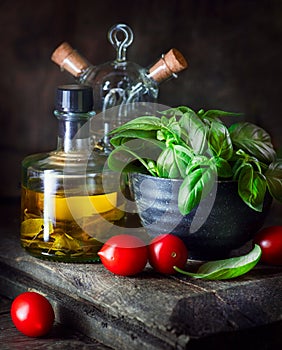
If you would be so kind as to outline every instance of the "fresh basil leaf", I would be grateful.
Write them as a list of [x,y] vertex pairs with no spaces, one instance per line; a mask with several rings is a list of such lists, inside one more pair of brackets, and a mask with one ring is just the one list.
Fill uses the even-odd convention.
[[233,180],[238,180],[240,173],[241,169],[247,164],[250,166],[255,166],[259,171],[259,172],[263,173],[261,170],[261,165],[263,165],[263,163],[259,162],[259,160],[253,156],[250,155],[241,149],[238,149],[233,155],[232,159],[233,163],[233,167],[232,170],[234,175],[233,176]]
[[232,171],[234,175],[233,176],[233,180],[238,180],[239,174],[241,169],[248,161],[249,155],[244,152],[243,150],[239,149],[233,154],[232,161],[234,162],[233,164]]
[[181,176],[183,179],[186,175],[186,170],[188,166],[191,161],[191,159],[194,155],[192,151],[187,147],[186,147],[179,145],[175,145],[173,149],[174,149],[175,157],[175,161],[178,167]]
[[148,160],[156,160],[161,152],[166,146],[161,142],[156,140],[139,139],[135,139],[127,142],[121,145],[112,151],[109,155],[107,160],[109,168],[115,171],[129,171],[132,167],[132,162],[137,160],[153,175],[157,174],[152,173],[152,169],[150,165],[148,165]]
[[273,198],[277,200],[282,203],[282,163],[278,161],[270,164],[268,169],[265,174],[267,182],[267,186],[269,191]]
[[187,106],[179,106],[175,108],[176,110],[181,112],[183,114],[187,114],[193,115],[197,114],[193,111],[195,110],[193,110]]
[[264,199],[266,191],[266,179],[264,175],[259,173],[253,169],[252,164],[247,163],[241,167],[238,180],[238,192],[243,201],[251,208],[257,211],[262,211]]
[[[155,176],[159,176],[157,166],[155,161],[150,159],[147,159],[147,166],[146,168],[149,172],[150,173]],[[140,171],[140,168],[137,172],[136,170],[136,166],[134,170],[134,168],[130,169],[130,172],[135,172],[139,173],[143,171]]]
[[178,137],[177,140],[180,136],[181,138],[181,127],[178,122],[172,122],[174,123],[169,123],[166,127],[169,131],[175,135],[179,136]]
[[214,159],[216,166],[217,170],[217,174],[219,178],[231,178],[233,174],[231,166],[228,161],[224,159],[219,157],[215,157]]
[[184,141],[192,148],[194,152],[199,154],[203,154],[207,148],[207,129],[206,125],[202,122],[195,112],[189,109],[187,113],[186,111],[179,120],[179,124],[182,128],[182,132],[181,136]]
[[213,155],[229,160],[232,156],[233,152],[233,148],[231,138],[228,129],[220,122],[213,120],[210,125],[210,127],[208,133],[208,142],[209,148],[212,152]]
[[164,116],[162,116],[161,119],[162,127],[169,128],[169,129],[173,129],[172,125],[176,125],[177,128],[179,128],[179,126],[178,122],[176,118],[176,116],[171,116],[173,117],[168,118]]
[[201,118],[205,113],[204,109],[200,109],[197,113],[197,115]]
[[211,121],[221,119],[219,118],[226,117],[230,117],[234,116],[237,117],[244,115],[241,113],[235,113],[226,111],[218,110],[210,110],[203,112],[203,110],[199,110],[198,114],[202,119],[206,119]]
[[187,106],[179,106],[177,107],[171,108],[162,112],[165,115],[182,116],[183,114],[187,114],[194,115],[196,114],[192,109]]
[[168,147],[171,145],[181,143],[180,138],[177,133],[174,132],[174,130],[167,128],[163,128],[157,132],[157,139],[161,141],[164,141],[167,147]]
[[259,160],[266,163],[270,163],[274,161],[276,157],[276,153],[271,142],[270,135],[263,129],[258,126],[251,123],[245,122],[240,122],[242,123],[237,123],[230,126],[229,130],[233,144],[239,149],[242,149],[249,154],[253,155]]
[[113,136],[110,141],[113,146],[116,147],[130,140],[131,139],[137,138],[146,139],[154,139],[156,136],[156,131],[154,130],[136,130],[128,129],[130,130],[125,130],[120,132],[116,135]]
[[215,183],[216,177],[216,172],[214,166],[210,165],[207,165],[202,167],[195,166],[191,166],[191,171],[188,166],[188,173],[184,179],[181,185],[179,190],[178,201],[179,210],[182,215],[185,215],[191,212],[200,202],[202,198],[205,198],[212,189]]
[[161,118],[165,117],[163,116],[167,117],[167,119],[176,117],[183,114],[182,113],[182,112],[177,109],[178,108],[172,107],[174,108],[170,108],[160,112],[158,112],[162,114],[162,117]]
[[157,140],[159,140],[163,142],[165,142],[166,147],[174,148],[177,145],[187,148],[189,148],[189,146],[185,144],[181,137],[182,132],[181,128],[177,122],[172,122],[174,123],[169,123],[165,128],[164,126],[160,129],[162,130],[158,130],[156,136]]
[[161,117],[161,122],[162,126],[164,126],[168,125],[170,120],[176,120],[176,118],[174,116],[170,118],[168,118],[164,116]]
[[186,175],[186,169],[190,161],[193,154],[189,149],[179,145],[173,145],[165,149],[164,149],[160,155],[157,160],[157,165],[158,173],[160,177],[171,178],[184,178]]
[[159,117],[151,116],[144,116],[142,117],[138,117],[129,121],[125,123],[113,130],[109,133],[111,135],[116,134],[122,131],[127,130],[152,130],[156,130],[160,129],[161,125],[161,120]]
[[107,161],[110,169],[117,172],[126,172],[130,171],[135,168],[134,161],[139,160],[142,165],[147,169],[147,164],[145,160],[140,157],[138,157],[138,155],[132,151],[127,147],[123,145],[118,148],[119,149],[114,149],[110,154]]
[[163,130],[158,130],[156,134],[156,136],[157,140],[161,141],[165,141],[166,139],[166,133],[163,132]]
[[218,260],[205,263],[198,269],[197,273],[188,272],[178,268],[179,267],[174,266],[174,269],[178,272],[187,275],[191,277],[201,279],[218,280],[231,279],[245,274],[255,267],[259,261],[262,253],[261,249],[259,245],[255,245],[253,249],[247,254],[242,256],[222,260]]
[[174,148],[165,148],[160,155],[157,160],[157,165],[158,173],[160,177],[169,178],[180,178],[181,176],[177,163],[175,159],[175,153],[173,149]]

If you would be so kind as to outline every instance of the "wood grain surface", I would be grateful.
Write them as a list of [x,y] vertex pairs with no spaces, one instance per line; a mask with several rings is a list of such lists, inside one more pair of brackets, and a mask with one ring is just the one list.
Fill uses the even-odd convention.
[[[154,273],[148,265],[143,273],[135,277],[121,277],[111,274],[100,264],[72,264],[49,262],[30,257],[21,247],[19,237],[19,200],[0,201],[1,220],[0,225],[0,295],[8,297],[12,299],[21,292],[32,289],[40,292],[48,297],[55,309],[56,322],[81,333],[114,349],[152,349],[156,350],[171,349],[211,349],[234,350],[249,345],[249,349],[277,349],[282,347],[282,267],[270,267],[260,264],[246,275],[230,281],[206,281],[194,280],[184,276],[167,277]],[[282,225],[281,205],[274,204],[265,225]],[[0,332],[0,336],[8,343],[13,341],[13,332]],[[9,349],[19,349],[11,345]],[[0,330],[3,324],[0,317]],[[8,307],[2,307],[5,313]]]
[[119,349],[185,349],[194,340],[205,339],[212,336],[223,336],[267,326],[282,321],[282,268],[259,266],[246,275],[231,281],[206,281],[194,280],[184,277],[168,277],[157,274],[148,266],[143,273],[135,277],[122,277],[111,274],[100,264],[70,264],[45,261],[34,258],[25,253],[20,246],[17,232],[2,230],[1,246],[5,248],[0,250],[0,287],[3,294],[12,298],[24,290],[33,289],[48,295],[55,309],[57,321],[107,345]]

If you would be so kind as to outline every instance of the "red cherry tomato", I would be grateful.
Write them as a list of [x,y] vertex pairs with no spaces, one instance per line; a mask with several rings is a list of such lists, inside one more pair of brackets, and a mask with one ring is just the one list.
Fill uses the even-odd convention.
[[183,241],[178,237],[174,235],[170,234],[163,234],[158,236],[152,240],[149,246],[149,262],[152,267],[157,271],[166,274],[175,274],[176,272],[172,266],[176,266],[182,269],[184,268],[188,257],[188,251]]
[[39,337],[47,334],[52,328],[55,316],[53,309],[49,301],[42,295],[38,293],[34,292],[26,292],[17,296],[14,300],[11,306],[11,314],[12,320],[17,329],[24,334],[31,337]]
[[254,243],[258,244],[261,248],[262,252],[261,261],[268,264],[275,265],[282,265],[282,226],[271,226],[263,229],[256,235],[254,239]]
[[148,250],[146,244],[140,239],[138,237],[125,234],[121,234],[112,237],[106,242],[98,253],[102,263],[107,269],[113,273],[124,276],[128,276],[137,274],[141,272],[144,268],[147,262],[148,258]]

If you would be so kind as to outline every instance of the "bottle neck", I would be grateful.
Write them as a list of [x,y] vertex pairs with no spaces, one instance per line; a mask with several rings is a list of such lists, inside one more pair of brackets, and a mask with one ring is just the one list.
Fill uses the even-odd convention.
[[151,79],[158,83],[158,84],[173,77],[177,79],[177,73],[187,68],[188,64],[183,55],[176,49],[172,49],[166,53],[162,55],[160,59],[148,69],[147,76]]
[[70,113],[55,111],[54,113],[57,118],[59,122],[59,127],[57,145],[57,151],[61,151],[67,153],[83,152],[87,152],[91,151],[90,125],[88,122],[91,117],[95,115],[95,112],[83,113]]
[[93,67],[85,60],[75,51],[73,54],[64,59],[64,60],[61,65],[61,69],[66,70],[76,78],[79,79],[83,79]]
[[177,74],[176,74],[170,70],[168,66],[166,64],[164,59],[162,58],[161,58],[152,66],[148,69],[147,73],[147,77],[151,79],[156,83],[159,84],[173,77],[176,78],[177,78]]
[[53,61],[60,66],[61,70],[66,70],[76,78],[83,78],[83,76],[87,75],[89,70],[92,70],[94,67],[82,56],[68,44],[69,43],[64,42],[54,51],[51,57],[52,61]]

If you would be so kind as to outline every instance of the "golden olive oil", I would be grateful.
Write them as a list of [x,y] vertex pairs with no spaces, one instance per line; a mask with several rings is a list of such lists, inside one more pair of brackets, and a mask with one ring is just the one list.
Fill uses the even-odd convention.
[[109,237],[113,225],[117,225],[124,215],[123,206],[118,204],[118,199],[117,192],[88,196],[71,196],[67,197],[59,193],[44,198],[44,193],[31,190],[23,187],[22,190],[22,198],[21,245],[32,255],[38,257],[66,261],[94,261],[98,259],[96,254],[103,244]]

